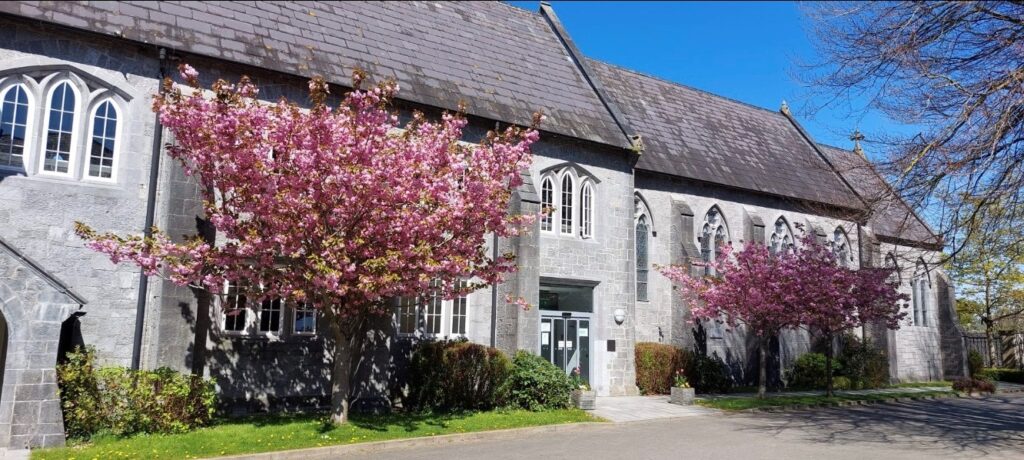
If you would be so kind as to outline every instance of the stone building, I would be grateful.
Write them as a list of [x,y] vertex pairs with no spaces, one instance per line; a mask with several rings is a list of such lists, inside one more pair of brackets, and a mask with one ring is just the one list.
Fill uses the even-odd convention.
[[[687,309],[654,264],[688,264],[715,257],[715,242],[757,242],[784,249],[805,229],[830,241],[850,267],[897,264],[914,321],[897,331],[870,331],[889,351],[893,380],[933,379],[963,373],[962,355],[949,281],[934,263],[942,244],[902,201],[872,196],[888,187],[860,154],[816,143],[787,111],[765,110],[584,57],[547,4],[535,13],[499,3],[73,2],[0,2],[0,340],[2,383],[0,395],[0,447],[56,445],[64,441],[53,370],[60,351],[77,344],[94,345],[105,363],[146,368],[169,367],[215,378],[224,404],[237,411],[322,404],[328,392],[330,345],[317,331],[316,314],[286,301],[251,305],[243,317],[225,317],[214,296],[172,285],[84,248],[72,231],[76,220],[106,232],[140,233],[154,224],[173,236],[198,233],[200,206],[196,188],[161,148],[170,140],[150,110],[150,98],[181,61],[196,67],[205,82],[249,75],[261,89],[260,98],[304,101],[307,76],[322,74],[342,93],[354,68],[401,82],[399,112],[418,110],[434,115],[466,103],[470,139],[501,123],[526,123],[537,109],[548,115],[526,183],[515,195],[512,212],[535,212],[547,204],[557,211],[526,236],[492,242],[492,249],[517,253],[521,269],[500,285],[452,300],[395,301],[393,317],[381,318],[366,349],[355,406],[371,409],[389,405],[399,392],[410,349],[420,339],[462,337],[509,351],[525,348],[569,370],[578,366],[600,395],[635,395],[634,344],[647,341],[693,345]],[[738,381],[749,381],[747,339],[743,333],[708,325],[708,349],[726,359]],[[806,332],[781,336],[776,352],[783,367],[810,346]],[[505,294],[519,295],[538,307],[525,311],[504,302]]]

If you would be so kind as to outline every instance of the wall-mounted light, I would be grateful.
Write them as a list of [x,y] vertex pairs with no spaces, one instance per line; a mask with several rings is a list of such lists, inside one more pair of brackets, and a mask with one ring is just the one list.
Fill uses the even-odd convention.
[[614,310],[614,319],[616,323],[616,324],[621,325],[625,321],[626,313],[624,309],[620,308]]

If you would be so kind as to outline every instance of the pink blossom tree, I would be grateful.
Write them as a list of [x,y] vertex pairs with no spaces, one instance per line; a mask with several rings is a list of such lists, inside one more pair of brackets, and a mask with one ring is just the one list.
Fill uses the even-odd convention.
[[803,238],[802,248],[795,256],[787,259],[784,263],[791,265],[787,271],[793,274],[794,283],[786,300],[789,308],[800,311],[800,322],[823,336],[826,344],[826,394],[832,397],[832,362],[834,354],[834,338],[842,332],[871,323],[881,323],[894,330],[907,313],[900,311],[900,301],[905,300],[906,296],[898,293],[896,284],[891,281],[892,269],[878,268],[864,268],[853,270],[839,265],[833,252],[826,246],[818,242],[812,234]]
[[791,305],[793,278],[787,271],[792,265],[786,262],[793,257],[789,252],[774,257],[764,245],[748,244],[740,251],[735,253],[730,245],[724,245],[718,260],[711,263],[717,276],[693,275],[687,265],[659,267],[660,272],[675,283],[691,306],[691,312],[695,320],[707,320],[724,321],[731,327],[742,325],[759,340],[759,371],[758,398],[766,397],[767,365],[767,346],[770,339],[785,329],[799,326],[799,310],[793,309]]
[[318,308],[334,343],[332,379],[332,421],[344,424],[348,418],[351,381],[371,317],[389,314],[388,299],[400,296],[417,296],[436,288],[447,299],[498,281],[516,266],[511,253],[492,260],[484,249],[486,234],[512,238],[529,228],[536,216],[507,214],[513,190],[522,183],[520,171],[532,162],[529,147],[539,137],[536,129],[511,127],[499,133],[491,132],[477,145],[460,142],[466,119],[457,114],[445,114],[435,123],[418,113],[403,127],[388,107],[399,87],[392,81],[361,90],[362,73],[353,74],[354,87],[335,108],[327,105],[329,87],[321,77],[310,81],[310,110],[284,100],[269,104],[256,100],[257,90],[246,77],[234,85],[219,79],[204,93],[193,68],[181,66],[181,76],[191,88],[186,90],[167,79],[153,106],[164,126],[174,134],[175,143],[166,150],[202,188],[205,217],[216,230],[215,242],[194,235],[177,242],[155,229],[151,236],[124,236],[98,232],[79,222],[76,231],[90,247],[108,255],[112,261],[138,264],[145,272],[222,296],[227,282],[234,282],[252,300],[280,298]]

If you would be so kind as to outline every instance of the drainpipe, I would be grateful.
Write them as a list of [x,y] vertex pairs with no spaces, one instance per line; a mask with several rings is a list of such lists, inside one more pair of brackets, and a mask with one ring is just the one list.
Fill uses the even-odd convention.
[[[152,147],[151,163],[144,230],[144,234],[147,238],[152,236],[152,228],[154,223],[157,188],[159,173],[160,154],[162,145],[162,127],[158,113],[154,122],[154,135]],[[146,299],[148,294],[148,277],[144,271],[140,269],[140,276],[132,355],[131,367],[134,371],[140,369],[142,341],[144,329]],[[159,51],[158,78],[158,91],[163,92],[163,80],[165,76],[165,65],[167,57],[166,49],[161,47]]]
[[[490,347],[496,347],[496,320],[498,296],[498,283],[493,283],[491,291],[492,302],[491,315],[491,322]],[[498,254],[498,242],[499,242],[497,234],[493,234],[492,253],[492,260],[497,260]]]

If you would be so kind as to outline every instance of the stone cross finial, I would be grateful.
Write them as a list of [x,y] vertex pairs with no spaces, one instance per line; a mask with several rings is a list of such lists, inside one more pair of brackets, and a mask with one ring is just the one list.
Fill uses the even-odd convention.
[[780,110],[783,114],[790,115],[790,110],[788,104],[784,99],[781,104]]
[[862,147],[861,149],[860,141],[864,140],[865,136],[858,130],[854,129],[856,130],[851,134],[850,138],[854,143],[853,151],[863,156],[865,156]]

